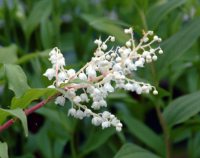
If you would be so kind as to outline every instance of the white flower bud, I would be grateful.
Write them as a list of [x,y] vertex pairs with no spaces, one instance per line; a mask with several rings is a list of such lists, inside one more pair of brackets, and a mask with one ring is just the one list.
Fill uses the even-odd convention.
[[107,49],[107,45],[105,43],[102,45],[102,49],[105,50]]
[[68,74],[69,78],[75,76],[76,72],[74,69],[70,69],[67,71],[67,76]]
[[156,91],[155,89],[153,92],[154,95],[157,95],[158,93],[157,89]]
[[74,103],[77,104],[81,102],[81,97],[79,96],[75,96],[73,99]]
[[78,77],[79,77],[80,80],[87,80],[87,77],[85,73],[80,73]]
[[68,116],[72,116],[75,117],[76,115],[76,109],[72,108],[70,108],[68,112]]
[[62,81],[66,80],[67,78],[67,74],[63,71],[61,71],[58,75],[58,79]]
[[129,41],[127,41],[126,44],[127,47],[131,47],[131,42]]
[[81,101],[86,102],[90,101],[89,100],[88,97],[86,93],[83,93],[80,95]]
[[113,36],[111,36],[111,41],[114,42],[115,41],[115,37]]
[[106,121],[102,122],[102,129],[110,127],[111,123],[109,121]]
[[151,58],[155,61],[157,60],[157,56],[155,55]]
[[161,54],[163,54],[163,50],[161,48],[158,53]]
[[100,117],[96,117],[96,116],[92,118],[92,124],[96,126],[99,126],[102,122],[102,118]]
[[53,80],[51,79],[56,75],[56,71],[52,68],[48,68],[50,69],[47,69],[45,73],[42,75],[46,76],[49,80]]
[[62,96],[58,96],[55,101],[55,104],[61,104],[59,105],[64,106],[65,102],[65,98]]
[[81,119],[83,119],[85,115],[83,111],[79,109],[79,110],[76,111],[76,116],[74,117]]
[[110,83],[105,83],[104,86],[105,90],[109,92],[114,92],[114,89]]
[[116,62],[120,62],[121,61],[121,57],[117,57],[116,60]]
[[159,37],[155,35],[153,38],[155,41],[158,41]]

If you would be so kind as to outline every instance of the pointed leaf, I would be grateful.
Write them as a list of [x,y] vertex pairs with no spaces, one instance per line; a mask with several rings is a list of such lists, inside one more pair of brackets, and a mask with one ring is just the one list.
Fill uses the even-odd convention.
[[174,0],[170,1],[166,1],[165,3],[160,3],[151,8],[147,13],[147,21],[150,28],[154,28],[158,26],[158,25],[165,16],[173,10],[182,5],[187,1],[185,0]]
[[181,123],[187,120],[191,117],[195,115],[200,112],[200,102],[199,97],[200,99],[200,91],[197,92],[183,96],[175,100],[168,105],[165,109],[163,113],[163,115],[167,123],[170,127],[177,124]]
[[0,141],[0,157],[3,158],[8,158],[8,148],[7,143],[3,142]]
[[0,108],[0,113],[3,115],[0,115],[0,120],[4,120],[7,116],[12,115],[18,118],[19,118],[19,119],[22,123],[23,129],[24,127],[25,135],[26,136],[28,136],[28,131],[27,122],[27,118],[23,110],[21,109],[14,109],[12,110],[8,109],[4,109]]
[[21,67],[19,65],[5,64],[4,65],[5,69],[5,73],[8,80],[9,89],[10,89],[15,93],[16,97],[18,97],[22,96],[25,92],[27,90],[30,88],[27,83],[27,79],[25,74]]
[[54,95],[57,91],[55,89],[49,88],[34,88],[36,89],[31,89],[27,90],[25,94],[22,97],[18,98],[14,97],[12,100],[11,105],[11,109],[20,108],[26,108],[31,102],[40,98],[41,97],[47,96],[48,97]]
[[128,143],[128,144],[123,145],[116,155],[115,156],[114,158],[160,158],[159,156],[155,155],[149,151],[146,150],[134,144],[132,144]]
[[129,131],[140,140],[148,146],[158,153],[162,155],[164,155],[164,143],[160,136],[159,136],[155,133],[148,127],[144,124],[138,120],[137,120],[129,115],[122,115],[123,120],[128,127]]

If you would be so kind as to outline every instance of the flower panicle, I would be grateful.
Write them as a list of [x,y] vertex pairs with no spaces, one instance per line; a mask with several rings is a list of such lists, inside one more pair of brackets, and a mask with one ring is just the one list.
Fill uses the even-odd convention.
[[78,71],[71,69],[68,70],[64,68],[65,64],[65,59],[60,51],[56,46],[49,54],[50,58],[49,59],[52,64],[51,68],[47,69],[43,75],[47,77],[50,80],[54,79],[53,84],[48,87],[51,88],[63,88],[62,95],[56,98],[55,103],[63,106],[65,103],[65,99],[71,100],[72,105],[68,112],[68,115],[82,120],[85,117],[92,117],[91,123],[96,126],[101,126],[102,129],[114,126],[118,132],[122,130],[122,124],[116,116],[107,111],[100,113],[96,113],[95,111],[107,106],[106,97],[117,89],[123,89],[129,91],[135,92],[139,95],[143,93],[149,94],[152,91],[155,96],[158,92],[156,88],[148,83],[137,81],[133,78],[128,78],[140,68],[144,67],[145,63],[150,63],[157,60],[157,55],[163,53],[162,49],[158,46],[154,45],[162,41],[157,35],[154,35],[153,31],[143,32],[143,36],[138,43],[134,36],[133,28],[124,29],[124,33],[130,35],[130,39],[122,46],[120,46],[109,48],[108,42],[115,42],[115,36],[109,36],[104,42],[99,38],[94,41],[97,47],[91,60]]

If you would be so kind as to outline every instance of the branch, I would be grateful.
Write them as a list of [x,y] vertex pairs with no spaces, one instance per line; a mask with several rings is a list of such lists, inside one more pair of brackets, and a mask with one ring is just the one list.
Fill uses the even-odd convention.
[[[35,105],[29,108],[24,110],[25,115],[27,116],[32,113],[39,109],[49,102],[50,101],[54,99],[57,95],[60,95],[58,94],[51,96],[47,99],[42,101]],[[9,120],[2,125],[0,127],[0,133],[4,131],[4,130],[8,128],[18,120],[18,118],[13,118]]]

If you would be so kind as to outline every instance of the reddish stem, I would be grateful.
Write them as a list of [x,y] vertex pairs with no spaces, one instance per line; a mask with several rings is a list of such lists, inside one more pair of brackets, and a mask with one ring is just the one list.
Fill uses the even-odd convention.
[[[44,100],[37,104],[29,108],[24,110],[25,115],[27,116],[40,108],[50,101],[56,96],[59,94],[55,94],[57,95],[52,96],[45,100]],[[2,125],[0,127],[0,133],[4,131],[4,130],[8,128],[13,124],[14,124],[16,120],[18,120],[17,118],[13,118],[9,120]]]

